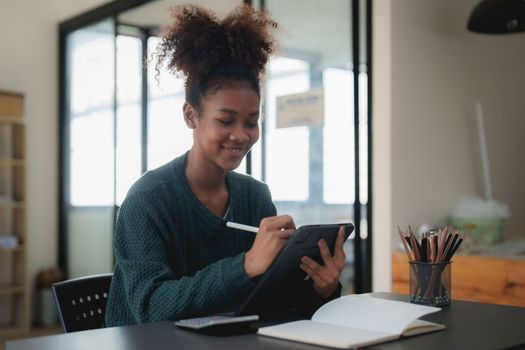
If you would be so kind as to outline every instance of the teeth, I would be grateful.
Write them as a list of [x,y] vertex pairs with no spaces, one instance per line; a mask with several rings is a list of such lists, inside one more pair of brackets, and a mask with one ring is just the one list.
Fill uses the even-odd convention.
[[232,148],[224,147],[225,150],[229,152],[236,153],[242,153],[242,148]]

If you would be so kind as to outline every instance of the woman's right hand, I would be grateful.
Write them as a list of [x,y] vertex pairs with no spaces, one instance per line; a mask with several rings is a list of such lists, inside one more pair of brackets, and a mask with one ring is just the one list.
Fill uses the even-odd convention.
[[296,228],[293,219],[288,215],[281,215],[262,219],[252,248],[245,254],[244,265],[245,272],[250,279],[264,273],[284,246]]

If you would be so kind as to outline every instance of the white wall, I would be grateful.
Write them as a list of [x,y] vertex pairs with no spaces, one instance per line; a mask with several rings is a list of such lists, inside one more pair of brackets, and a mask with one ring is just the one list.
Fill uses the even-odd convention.
[[[482,104],[483,114],[485,125],[493,195],[495,199],[509,205],[512,215],[506,222],[504,228],[504,236],[506,240],[525,239],[525,185],[523,181],[525,177],[525,163],[523,154],[525,147],[525,33],[500,36],[467,33],[468,47],[467,60],[469,99],[471,110],[476,100]],[[476,176],[477,193],[483,194],[481,176]],[[476,169],[481,169],[479,162],[479,153],[476,148]]]
[[401,0],[392,7],[392,178],[393,217],[394,224],[406,229],[410,223],[416,228],[423,223],[435,224],[443,223],[461,196],[475,194],[475,184],[472,180],[474,161],[471,147],[468,109],[465,43],[460,34],[464,29],[467,15],[458,15],[457,1]]
[[522,203],[525,196],[525,165],[522,154],[525,147],[525,64],[525,33],[495,36],[471,33],[466,30],[467,19],[478,0],[394,0],[376,0],[374,4],[373,99],[374,165],[374,290],[390,290],[390,257],[384,251],[399,241],[394,228],[398,225],[406,229],[409,224],[416,228],[422,224],[444,224],[460,198],[466,195],[483,195],[474,118],[474,103],[479,100],[484,107],[494,198],[510,205],[513,215],[506,225],[506,238],[525,237],[525,207]]
[[477,2],[473,0],[456,1],[398,0],[392,10],[392,139],[392,159],[393,163],[392,180],[393,212],[394,223],[405,227],[409,224],[417,226],[424,223],[443,224],[463,195],[483,195],[474,119],[474,103],[479,100],[483,103],[487,127],[487,139],[495,199],[510,204],[514,216],[507,222],[506,237],[525,236],[525,211],[522,202],[525,192],[522,180],[525,176],[525,167],[521,154],[525,147],[523,135],[525,131],[525,65],[525,33],[493,36],[468,32],[465,27],[470,12]]
[[108,0],[51,0],[43,1],[21,0],[1,0],[0,21],[0,89],[16,91],[24,94],[27,125],[27,171],[28,215],[27,219],[28,239],[28,269],[31,285],[38,270],[57,265],[58,220],[58,102],[58,24],[62,21],[106,2]]
[[372,185],[373,193],[373,206],[372,211],[373,217],[372,278],[373,276],[372,287],[374,291],[389,291],[391,287],[391,249],[392,215],[392,163],[391,152],[392,134],[391,130],[392,108],[392,65],[391,58],[392,54],[391,41],[391,0],[378,0],[373,3],[372,74],[372,136],[373,140],[372,155],[373,181]]

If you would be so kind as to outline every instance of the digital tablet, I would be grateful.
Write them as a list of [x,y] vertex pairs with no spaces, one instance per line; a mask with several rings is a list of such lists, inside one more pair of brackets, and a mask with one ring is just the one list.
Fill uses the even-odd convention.
[[299,267],[302,256],[308,256],[323,265],[317,241],[324,238],[333,256],[338,231],[341,225],[345,227],[345,242],[355,227],[351,223],[329,224],[301,226],[294,232],[268,269],[258,280],[252,292],[235,312],[236,316],[257,314],[262,319],[269,319],[284,316],[294,307],[299,296],[309,292],[306,288],[311,288],[311,282],[307,283],[307,274]]

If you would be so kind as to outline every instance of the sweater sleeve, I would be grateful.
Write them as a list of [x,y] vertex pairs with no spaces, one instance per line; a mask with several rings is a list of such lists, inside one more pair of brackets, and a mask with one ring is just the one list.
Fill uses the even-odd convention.
[[158,212],[163,210],[150,201],[146,193],[127,198],[120,211],[117,223],[115,242],[115,252],[116,262],[122,271],[124,295],[131,313],[136,322],[149,322],[187,318],[224,310],[225,305],[231,305],[248,293],[252,285],[244,270],[244,253],[218,261],[197,272],[192,276],[176,277],[170,267],[168,255],[169,247],[169,235],[166,231],[166,225]]

